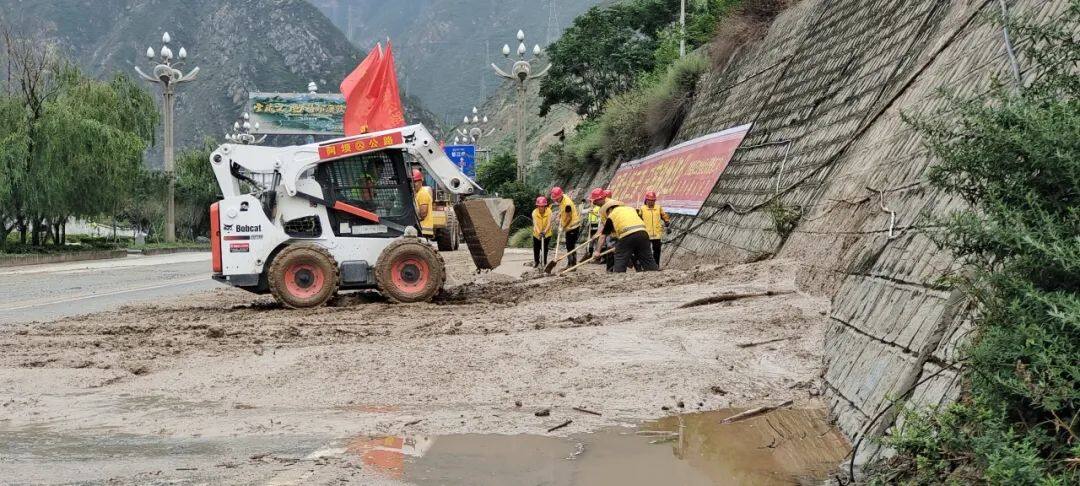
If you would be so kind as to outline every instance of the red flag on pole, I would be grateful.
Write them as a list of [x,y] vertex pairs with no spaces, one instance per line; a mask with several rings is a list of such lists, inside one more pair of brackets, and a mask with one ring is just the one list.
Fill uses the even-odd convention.
[[400,100],[391,44],[384,53],[380,43],[351,74],[343,80],[340,87],[346,102],[346,108],[343,121],[344,134],[349,136],[404,126],[403,108]]

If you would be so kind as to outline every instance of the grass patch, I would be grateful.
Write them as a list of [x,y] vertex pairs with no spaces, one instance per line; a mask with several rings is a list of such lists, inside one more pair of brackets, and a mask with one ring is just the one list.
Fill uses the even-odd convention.
[[509,239],[508,246],[512,248],[532,248],[532,227],[523,227],[514,232]]

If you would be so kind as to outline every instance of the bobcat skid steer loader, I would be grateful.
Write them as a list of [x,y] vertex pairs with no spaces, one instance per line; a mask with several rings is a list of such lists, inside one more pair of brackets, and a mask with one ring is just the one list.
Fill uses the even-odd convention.
[[395,302],[428,301],[440,291],[446,276],[445,264],[434,243],[420,237],[409,168],[417,162],[443,186],[461,198],[453,209],[477,269],[491,269],[500,265],[514,212],[512,200],[481,198],[482,189],[458,169],[422,124],[299,146],[273,147],[224,143],[209,158],[224,199],[210,206],[213,279],[257,293],[270,292],[283,305],[293,308],[320,306],[341,289],[374,288]]

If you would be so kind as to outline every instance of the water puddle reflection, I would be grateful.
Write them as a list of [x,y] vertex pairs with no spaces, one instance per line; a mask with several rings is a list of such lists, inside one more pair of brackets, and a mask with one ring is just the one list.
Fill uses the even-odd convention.
[[465,434],[440,436],[368,437],[355,439],[346,444],[346,453],[357,455],[368,468],[385,477],[422,485],[433,484],[534,484],[557,485],[599,484],[642,485],[671,484],[698,485],[774,485],[812,483],[828,478],[848,452],[849,445],[841,434],[829,425],[824,410],[782,410],[728,424],[721,421],[744,409],[727,410],[673,416],[645,423],[636,429],[616,428],[565,438],[529,435]]

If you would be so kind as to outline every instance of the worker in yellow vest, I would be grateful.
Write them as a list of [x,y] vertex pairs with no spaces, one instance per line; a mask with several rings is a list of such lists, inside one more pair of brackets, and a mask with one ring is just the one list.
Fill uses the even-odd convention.
[[433,196],[431,188],[423,185],[423,176],[420,170],[414,168],[412,175],[414,194],[414,202],[422,234],[431,239],[434,235]]
[[657,271],[658,267],[653,258],[650,240],[645,228],[645,224],[635,209],[613,200],[609,200],[601,208],[601,216],[604,220],[602,234],[599,240],[599,247],[595,252],[595,256],[599,256],[605,240],[611,236],[618,238],[615,248],[612,271],[616,273],[625,273],[628,266],[638,262],[642,271]]
[[646,231],[650,239],[654,259],[659,266],[660,259],[664,229],[670,222],[671,218],[657,202],[657,194],[653,191],[647,191],[644,197],[644,204],[638,211],[639,215],[645,223]]
[[580,233],[581,221],[581,216],[577,208],[570,197],[565,195],[561,187],[556,186],[551,189],[550,193],[553,203],[558,205],[560,213],[559,219],[561,231],[563,232],[567,251],[570,252],[567,258],[567,264],[569,268],[577,264],[577,255],[574,251]]
[[[594,236],[598,240],[595,240],[595,248],[591,250],[594,254],[597,250],[601,252],[609,249],[615,245],[617,237],[613,236],[605,240],[599,238],[605,222],[605,215],[600,209],[611,200],[612,191],[601,188],[594,188],[590,194],[590,200],[593,206],[597,211],[598,224]],[[608,254],[601,260],[593,262],[605,264],[607,271],[611,272],[614,266],[614,255]]]
[[587,254],[592,255],[596,241],[591,240],[591,236],[595,235],[598,232],[600,219],[599,214],[600,207],[590,204],[591,208],[588,214],[588,232],[587,236],[590,237],[590,243],[587,249]]
[[541,196],[536,199],[536,207],[532,213],[532,227],[534,262],[534,267],[539,267],[542,265],[546,265],[548,253],[551,245],[551,239],[553,232],[552,212],[548,206],[548,202],[545,197]]

